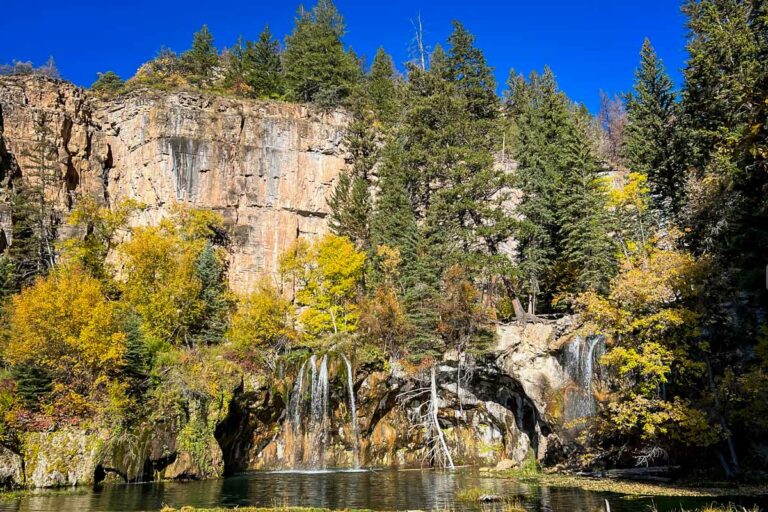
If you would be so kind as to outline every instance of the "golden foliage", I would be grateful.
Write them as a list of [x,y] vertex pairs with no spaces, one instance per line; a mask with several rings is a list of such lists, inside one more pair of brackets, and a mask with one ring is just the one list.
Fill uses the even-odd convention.
[[3,357],[11,365],[29,364],[48,370],[61,394],[71,397],[70,392],[85,394],[122,368],[125,348],[125,335],[120,329],[117,319],[115,303],[108,301],[104,294],[101,283],[76,266],[62,268],[39,280],[12,299],[9,318],[8,340],[3,349]]
[[275,352],[295,339],[297,335],[292,324],[294,309],[289,300],[280,296],[276,288],[267,281],[262,281],[255,291],[240,301],[237,310],[233,316],[229,330],[226,337],[231,344],[234,351],[240,358],[263,361]]
[[280,259],[281,273],[292,282],[295,289],[296,303],[303,308],[299,314],[299,320],[306,333],[315,339],[323,335],[355,332],[359,316],[359,309],[357,302],[366,254],[357,250],[352,242],[346,237],[329,234],[311,245],[301,238]]

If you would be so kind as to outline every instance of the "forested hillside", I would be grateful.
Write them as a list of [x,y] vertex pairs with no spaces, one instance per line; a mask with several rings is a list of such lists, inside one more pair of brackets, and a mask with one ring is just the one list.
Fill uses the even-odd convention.
[[[312,240],[301,239],[280,257],[279,278],[263,280],[250,294],[239,296],[228,288],[228,247],[234,235],[219,214],[182,205],[157,225],[137,227],[129,221],[144,205],[131,201],[104,203],[77,197],[66,221],[50,200],[62,186],[51,152],[52,129],[42,116],[35,127],[34,150],[23,173],[0,167],[12,218],[11,244],[0,238],[1,359],[0,442],[13,450],[27,432],[105,424],[119,436],[138,426],[180,418],[179,446],[203,460],[237,386],[248,375],[276,381],[289,407],[290,373],[312,354],[345,353],[362,372],[398,370],[410,375],[429,375],[443,361],[455,361],[457,394],[495,341],[497,323],[543,323],[576,314],[575,336],[603,335],[607,346],[593,390],[598,413],[582,421],[574,447],[552,458],[565,466],[594,468],[676,464],[688,471],[712,471],[736,479],[768,466],[768,291],[768,3],[761,0],[688,0],[683,7],[689,32],[683,84],[674,85],[648,39],[639,49],[633,89],[620,97],[605,97],[598,115],[569,99],[548,67],[524,77],[511,69],[507,84],[496,84],[492,68],[467,28],[457,20],[447,41],[417,53],[401,74],[383,48],[367,63],[343,44],[344,22],[331,0],[321,0],[310,10],[299,10],[292,33],[280,43],[266,26],[255,41],[243,39],[220,51],[206,26],[194,35],[191,48],[179,55],[165,48],[127,80],[105,71],[91,90],[104,99],[146,89],[203,91],[207,94],[301,103],[350,113],[344,143],[348,165],[328,199],[331,234]],[[448,464],[436,412],[432,464]],[[6,74],[35,72],[7,68]]]

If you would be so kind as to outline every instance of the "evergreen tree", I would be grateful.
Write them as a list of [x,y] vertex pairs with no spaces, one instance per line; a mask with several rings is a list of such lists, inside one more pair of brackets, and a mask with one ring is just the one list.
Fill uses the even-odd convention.
[[207,243],[198,256],[195,268],[195,275],[201,282],[200,298],[204,308],[197,317],[199,325],[193,326],[192,331],[196,333],[194,337],[197,342],[208,344],[217,343],[221,341],[227,328],[228,318],[233,306],[231,298],[227,288],[225,265],[216,249],[211,243]]
[[26,406],[32,410],[38,410],[42,399],[53,391],[53,379],[45,369],[30,363],[23,363],[11,367],[10,373],[16,384],[16,392]]
[[126,336],[123,373],[128,380],[130,389],[133,394],[138,395],[142,393],[147,387],[147,378],[151,365],[151,358],[141,331],[141,318],[133,312],[128,312],[125,316],[122,329]]
[[[384,151],[375,207],[371,221],[372,247],[386,246],[397,250],[402,262],[395,289],[405,310],[408,323],[412,328],[404,348],[412,359],[417,360],[425,356],[439,354],[440,343],[436,333],[438,319],[435,308],[438,296],[439,276],[435,272],[433,263],[426,249],[427,243],[418,225],[416,211],[410,197],[403,162],[404,155],[403,148],[397,143],[390,143]],[[372,284],[382,283],[383,276],[374,274],[371,280]],[[379,267],[374,260],[373,269]]]
[[559,287],[560,291],[574,293],[590,290],[605,291],[609,281],[614,273],[614,248],[609,231],[609,223],[606,188],[602,178],[594,143],[588,131],[591,120],[589,113],[583,108],[573,114],[574,118],[572,130],[567,148],[568,152],[569,164],[563,177],[562,203],[558,212],[562,251],[560,255],[561,267],[565,269]]
[[340,174],[337,184],[328,202],[331,212],[329,224],[334,233],[350,238],[360,248],[369,249],[369,235],[370,205],[369,184],[365,179],[346,170]]
[[213,41],[213,37],[208,29],[207,25],[203,25],[201,29],[194,34],[191,48],[181,56],[181,60],[182,68],[191,83],[198,87],[205,87],[210,85],[213,79],[214,70],[218,62],[218,53]]
[[270,31],[269,26],[265,26],[256,42],[248,41],[244,44],[240,40],[232,51],[233,62],[230,64],[226,79],[227,86],[239,91],[242,90],[247,96],[255,98],[281,98],[285,92],[279,44]]
[[398,100],[397,86],[395,80],[395,71],[391,56],[386,53],[381,46],[377,51],[374,60],[372,64],[370,73],[367,78],[366,91],[378,120],[387,125],[394,122],[398,114]]
[[768,129],[765,120],[768,116],[768,70],[765,65],[768,46],[766,31],[768,8],[764,2],[753,3],[737,0],[703,0],[686,2],[684,10],[688,17],[689,38],[687,46],[689,57],[684,73],[683,107],[687,138],[691,141],[691,154],[689,160],[693,172],[686,219],[691,227],[690,240],[696,251],[715,254],[722,268],[731,270],[718,273],[723,277],[733,277],[737,280],[726,285],[731,289],[751,290],[762,296],[763,304],[768,304],[764,283],[765,264],[768,258]]
[[678,163],[675,144],[676,140],[676,110],[675,95],[672,82],[647,38],[641,50],[641,62],[635,73],[634,91],[626,96],[627,124],[626,131],[625,162],[632,171],[639,172],[647,176],[652,195],[657,208],[669,217],[679,212],[683,200],[685,181],[683,170]]
[[108,71],[104,73],[98,73],[98,78],[91,86],[91,90],[99,94],[110,95],[118,93],[124,87],[124,82],[117,74],[112,71]]
[[347,153],[347,163],[350,167],[340,175],[337,185],[328,201],[331,210],[330,225],[334,233],[349,237],[356,245],[372,254],[373,248],[370,243],[370,230],[371,200],[369,190],[372,184],[372,171],[378,160],[377,136],[374,113],[367,109],[364,98],[359,97],[353,98],[353,118],[347,127],[343,142]]
[[300,9],[292,34],[287,37],[283,61],[286,84],[290,97],[296,101],[313,102],[326,106],[333,106],[338,104],[350,94],[360,78],[360,69],[353,55],[345,51],[341,39],[345,30],[343,19],[331,0],[318,0],[316,6],[309,12]]
[[519,271],[523,280],[522,289],[528,296],[528,310],[535,313],[537,302],[543,300],[545,304],[550,302],[556,287],[555,275],[553,271],[556,255],[560,252],[558,213],[564,173],[568,166],[566,143],[570,127],[568,100],[558,89],[552,71],[547,67],[543,75],[532,73],[527,84],[515,80],[513,96],[508,97],[508,104],[517,128],[517,138],[514,142],[514,156],[517,163],[515,181],[522,194],[516,211],[522,218],[517,228]]
[[60,216],[53,203],[53,198],[61,187],[60,172],[57,160],[57,149],[54,135],[46,115],[42,114],[36,118],[34,130],[35,139],[24,153],[28,163],[22,169],[23,175],[15,176],[12,180],[11,204],[12,242],[8,249],[8,257],[14,269],[16,290],[30,284],[35,278],[48,272],[56,263],[56,237]]
[[[0,253],[0,309],[2,309],[2,304],[5,298],[11,295],[15,291],[14,278],[14,270],[13,265],[10,259],[6,254]],[[0,319],[2,319],[2,314],[0,311]]]
[[450,52],[448,62],[450,77],[456,84],[457,91],[465,97],[467,111],[470,116],[479,119],[495,119],[498,114],[498,99],[496,95],[496,83],[493,74],[493,69],[488,66],[481,50],[474,46],[474,36],[459,22],[454,19],[453,24],[454,29],[449,38]]

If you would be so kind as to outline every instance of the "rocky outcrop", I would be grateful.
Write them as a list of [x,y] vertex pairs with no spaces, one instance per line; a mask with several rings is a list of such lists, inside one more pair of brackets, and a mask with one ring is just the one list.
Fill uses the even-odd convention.
[[[241,100],[184,92],[139,91],[104,101],[69,83],[36,76],[0,77],[0,183],[7,183],[13,174],[23,174],[30,163],[29,152],[35,140],[35,124],[41,115],[52,132],[62,185],[54,198],[64,217],[82,195],[90,195],[108,204],[131,198],[146,206],[133,220],[134,224],[151,224],[166,216],[173,205],[179,202],[216,210],[223,215],[232,233],[230,272],[233,289],[246,292],[262,276],[275,270],[278,256],[300,235],[313,236],[326,232],[327,197],[339,172],[345,165],[341,142],[347,119],[343,112],[322,112],[304,105],[265,101]],[[0,238],[8,239],[11,232],[6,200],[0,194]]]
[[570,382],[570,378],[562,365],[561,359],[555,356],[570,340],[568,333],[572,328],[573,317],[566,317],[555,322],[543,323],[513,323],[499,326],[497,330],[497,345],[498,363],[504,373],[519,382],[524,391],[549,424],[559,421],[562,415],[562,391]]
[[[528,457],[544,460],[552,445],[558,446],[562,412],[559,397],[570,381],[559,361],[560,344],[565,343],[562,333],[568,324],[500,325],[497,349],[477,360],[468,359],[461,387],[456,384],[456,361],[448,357],[437,368],[438,418],[455,464],[491,466],[503,461],[512,466],[520,465]],[[298,413],[292,409],[297,388],[307,395],[311,382],[297,387],[295,382],[282,383],[281,391],[266,383],[238,392],[232,402],[228,419],[220,424],[216,434],[222,447],[227,471],[317,466],[316,442],[324,442],[321,463],[329,467],[351,467],[355,462],[356,440],[350,419],[349,398],[344,385],[344,370],[341,364],[330,363],[329,425],[327,438],[318,437],[315,431],[320,426],[311,419],[312,407]],[[427,439],[420,419],[423,414],[426,396],[414,393],[426,385],[423,375],[408,375],[395,367],[390,372],[359,370],[354,385],[357,409],[359,463],[364,466],[419,467],[431,464],[430,451],[434,443]]]
[[[296,390],[307,400],[317,387],[308,381],[296,388],[297,368],[284,367],[278,380],[246,375],[232,393],[233,397],[222,410],[204,417],[194,414],[182,423],[143,424],[130,431],[86,431],[70,428],[54,432],[26,433],[18,454],[0,449],[0,483],[6,486],[48,487],[98,483],[110,479],[130,482],[169,479],[203,479],[249,470],[318,467],[353,467],[356,463],[368,467],[421,467],[432,464],[430,451],[434,445],[422,421],[429,394],[417,392],[428,387],[424,373],[407,374],[396,364],[387,371],[365,367],[356,369],[352,385],[356,401],[357,436],[351,419],[350,398],[342,357],[329,353],[327,395],[321,422],[317,424],[315,403],[295,408]],[[569,430],[563,426],[563,396],[574,383],[560,363],[570,340],[568,320],[553,324],[518,324],[499,326],[498,347],[480,358],[466,358],[461,387],[456,386],[456,357],[448,357],[436,366],[437,418],[455,465],[518,467],[531,457],[540,460],[554,459],[552,451],[561,451]]]
[[[247,292],[259,278],[274,271],[280,254],[299,236],[315,236],[328,230],[326,200],[345,161],[340,141],[348,118],[341,112],[321,112],[302,105],[234,99],[184,92],[139,91],[104,101],[70,84],[39,77],[0,77],[0,252],[12,241],[6,193],[9,180],[29,170],[36,123],[43,115],[52,133],[61,186],[53,199],[64,218],[85,194],[110,205],[131,198],[146,206],[131,220],[136,226],[158,222],[178,202],[220,211],[231,231],[229,272],[233,289]],[[329,356],[327,416],[323,416],[323,434],[320,438],[307,419],[309,404],[293,411],[298,368],[283,368],[273,383],[245,375],[217,416],[188,417],[185,424],[144,424],[129,432],[93,432],[74,429],[26,434],[18,454],[0,450],[0,484],[42,487],[96,483],[111,478],[127,481],[210,478],[225,472],[322,464],[328,466],[420,466],[430,463],[431,442],[422,424],[425,394],[409,394],[425,386],[424,375],[405,373],[402,369],[358,368],[351,383],[356,401],[357,433],[351,420],[351,402],[345,365],[337,355]],[[462,386],[456,386],[456,357],[439,362],[436,373],[437,421],[456,464],[517,466],[530,456],[543,460],[557,443],[563,415],[564,389],[573,384],[558,355],[569,341],[569,320],[499,326],[497,347],[479,359],[467,359]]]
[[24,485],[35,488],[71,486],[93,483],[97,465],[106,439],[105,432],[95,432],[76,429],[65,429],[54,432],[29,432],[24,434],[21,445],[24,471]]

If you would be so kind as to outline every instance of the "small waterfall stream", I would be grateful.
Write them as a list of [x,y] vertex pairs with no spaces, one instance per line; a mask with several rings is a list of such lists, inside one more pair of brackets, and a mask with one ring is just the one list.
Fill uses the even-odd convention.
[[[321,357],[312,354],[299,368],[288,404],[287,418],[291,431],[293,442],[292,467],[308,466],[313,469],[321,469],[326,467],[326,452],[330,441],[331,425],[329,355],[325,354]],[[359,431],[353,381],[352,364],[345,354],[340,354],[346,368],[346,382],[351,416],[353,460],[355,468],[359,468]]]
[[359,431],[353,382],[353,376],[351,363],[349,359],[346,355],[342,354],[342,357],[345,363],[347,371],[347,383],[350,405],[351,419],[353,435],[353,440],[354,468],[360,468],[359,448]]
[[565,404],[565,418],[570,421],[595,415],[597,405],[593,393],[592,387],[595,376],[596,364],[604,352],[605,348],[604,336],[594,335],[585,338],[580,336],[575,338],[567,347],[565,352],[564,369],[568,375],[579,388],[567,393]]

